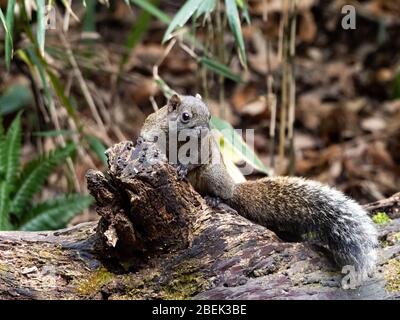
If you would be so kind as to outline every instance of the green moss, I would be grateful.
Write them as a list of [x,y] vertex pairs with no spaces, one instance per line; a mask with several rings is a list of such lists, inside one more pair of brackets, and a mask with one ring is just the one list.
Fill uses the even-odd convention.
[[197,293],[201,291],[201,290],[208,282],[204,279],[200,273],[192,273],[194,274],[177,275],[175,279],[166,285],[163,286],[162,291],[162,295],[163,299],[172,300],[182,300],[187,299],[191,297]]
[[400,261],[395,259],[390,259],[384,268],[384,275],[386,282],[385,289],[389,292],[400,292]]
[[201,272],[197,272],[199,265],[202,265],[197,261],[187,261],[184,263],[182,263],[177,271],[173,273],[172,281],[163,285],[162,284],[161,293],[163,299],[180,300],[191,298],[193,296],[197,293],[202,291],[208,284],[208,281],[206,280]]
[[132,300],[143,299],[144,296],[152,296],[157,289],[151,284],[156,282],[153,280],[161,275],[157,270],[150,269],[134,274],[129,274],[122,276],[122,282],[125,288],[126,294],[118,297],[118,299],[125,300]]
[[388,215],[384,212],[377,212],[372,218],[373,221],[377,224],[385,224],[391,221],[391,220]]
[[102,267],[91,274],[87,279],[83,279],[83,280],[76,284],[78,292],[83,295],[92,295],[98,293],[102,287],[108,283],[114,278],[114,274],[111,273],[104,268]]
[[396,241],[400,241],[400,232],[399,232],[395,234],[394,235],[395,240],[396,238]]
[[192,297],[197,293],[202,291],[208,284],[202,273],[198,271],[199,263],[192,259],[190,262],[187,261],[181,264],[171,276],[171,280],[169,281],[160,276],[160,271],[155,269],[143,270],[139,273],[124,275],[118,279],[122,280],[124,295],[113,294],[113,299],[120,299],[125,300],[149,298],[160,299],[170,299],[179,300],[188,299]]

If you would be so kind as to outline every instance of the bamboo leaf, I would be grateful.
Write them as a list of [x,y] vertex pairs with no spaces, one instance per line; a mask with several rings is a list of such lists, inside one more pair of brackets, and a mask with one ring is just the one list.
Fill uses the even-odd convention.
[[245,182],[246,180],[244,176],[240,170],[234,163],[242,160],[240,156],[236,153],[234,147],[228,143],[225,143],[224,137],[222,132],[213,129],[212,134],[219,147],[224,163],[226,169],[228,173],[236,184],[239,183]]
[[235,0],[225,0],[226,9],[228,20],[229,25],[232,32],[234,36],[236,44],[238,45],[239,50],[239,54],[241,62],[245,67],[246,65],[246,59],[247,61],[244,42],[242,32],[239,15],[237,5]]
[[[126,42],[127,51],[122,58],[121,62],[120,71],[127,61],[131,53],[136,46],[139,42],[148,28],[151,20],[151,13],[148,11],[143,9],[138,18],[136,23],[132,29],[128,37],[127,44]],[[149,3],[156,8],[160,0],[150,0]]]
[[38,46],[42,56],[44,55],[45,35],[45,1],[43,0],[38,0],[36,1],[37,7],[37,27],[36,34]]
[[228,122],[216,117],[212,117],[210,123],[211,127],[221,132],[224,139],[220,144],[229,144],[233,152],[242,159],[248,163],[256,169],[268,175],[271,174],[267,168],[241,137]]
[[0,19],[4,28],[5,32],[5,57],[6,67],[8,71],[10,69],[10,65],[12,52],[11,50],[12,46],[12,36],[8,28],[6,20],[2,11],[0,7]]
[[202,15],[206,15],[210,13],[214,10],[216,6],[217,0],[204,0],[197,9],[195,17],[196,19]]
[[41,62],[40,61],[32,48],[27,48],[26,51],[20,50],[22,49],[17,50],[17,55],[26,63],[29,68],[31,73],[34,74],[38,73],[43,86],[44,94],[47,103],[49,104],[52,99],[47,81],[45,70]]
[[83,31],[88,32],[95,32],[96,30],[96,23],[95,19],[96,11],[96,7],[97,1],[95,0],[88,0],[85,12],[83,23]]
[[47,74],[54,89],[63,106],[66,110],[69,116],[75,120],[76,121],[77,121],[77,117],[75,111],[75,109],[66,95],[65,96],[64,90],[61,85],[58,79],[55,75],[50,69],[51,68],[47,67],[45,69]]
[[161,21],[166,24],[168,24],[171,22],[171,18],[159,9],[149,1],[147,0],[130,0],[130,2],[138,6],[149,13],[154,16]]
[[198,8],[203,1],[204,0],[188,0],[181,8],[176,14],[171,22],[168,27],[164,35],[162,42],[164,43],[170,39],[171,38],[171,34],[175,29],[179,27],[183,27],[185,23],[189,20]]
[[218,74],[230,79],[236,82],[241,82],[241,80],[240,76],[232,72],[227,66],[220,63],[212,59],[210,59],[206,57],[200,57],[199,62],[203,64],[210,69]]
[[247,24],[250,25],[251,22],[246,1],[247,0],[236,0],[237,5],[238,5],[242,12],[242,14]]
[[10,65],[13,54],[13,42],[12,38],[14,22],[14,13],[16,0],[8,0],[7,4],[6,15],[5,17],[0,7],[0,18],[2,23],[5,30],[5,59],[7,70],[11,69],[10,68]]
[[42,137],[49,137],[66,136],[71,136],[76,134],[78,133],[71,130],[65,130],[59,129],[61,130],[50,130],[46,131],[34,132],[32,134],[33,136]]

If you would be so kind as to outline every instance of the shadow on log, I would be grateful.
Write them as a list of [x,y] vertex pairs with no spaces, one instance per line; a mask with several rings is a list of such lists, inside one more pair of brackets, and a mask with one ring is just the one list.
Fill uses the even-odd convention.
[[179,181],[176,171],[152,145],[143,143],[134,148],[132,142],[122,142],[109,149],[107,153],[109,169],[107,174],[92,170],[87,173],[88,186],[97,203],[97,211],[101,217],[99,223],[86,223],[67,229],[49,232],[0,232],[0,299],[253,299],[391,299],[400,297],[400,194],[365,207],[372,212],[385,211],[392,217],[391,222],[379,226],[381,244],[379,264],[375,276],[356,289],[343,290],[341,286],[344,277],[322,249],[307,243],[284,243],[272,232],[228,211],[211,209],[186,181]]

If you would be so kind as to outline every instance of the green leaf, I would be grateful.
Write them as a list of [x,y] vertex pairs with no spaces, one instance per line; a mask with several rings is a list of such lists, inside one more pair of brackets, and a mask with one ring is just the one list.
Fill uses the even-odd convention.
[[218,0],[204,0],[197,9],[195,17],[196,19],[202,15],[206,15],[212,12],[215,8],[217,1]]
[[65,136],[71,136],[76,134],[78,133],[71,130],[49,130],[47,131],[33,132],[32,134],[33,136],[42,137],[48,137]]
[[23,51],[19,52],[19,56],[24,59],[25,63],[27,59],[28,59],[32,65],[36,67],[39,73],[48,103],[53,99],[50,93],[47,81],[47,76],[52,86],[62,105],[66,110],[69,116],[78,124],[78,119],[76,115],[75,110],[67,96],[65,95],[64,90],[58,78],[47,64],[43,57],[38,56],[32,48],[27,48],[26,51],[29,54],[23,54]]
[[10,230],[11,228],[9,220],[9,206],[10,202],[9,197],[9,188],[7,182],[3,181],[0,181],[0,230]]
[[0,98],[0,114],[5,115],[16,111],[20,109],[32,101],[32,95],[30,89],[25,86],[21,85],[14,85],[5,92]]
[[9,184],[10,188],[13,186],[18,175],[20,167],[21,138],[21,124],[20,113],[14,120],[9,129],[7,133],[3,148],[4,155],[3,155],[1,160],[3,163],[1,164],[0,171],[4,173],[5,182]]
[[62,196],[38,205],[31,209],[28,214],[25,215],[23,223],[19,226],[19,230],[28,231],[51,230],[59,229],[65,227],[72,218],[90,205],[93,201],[93,197],[79,194],[73,194],[66,196]]
[[245,67],[246,65],[246,59],[247,61],[245,47],[243,38],[238,10],[237,5],[235,0],[225,0],[226,9],[227,13],[228,21],[229,25],[239,49],[239,55],[241,62]]
[[269,170],[266,167],[253,151],[250,148],[238,133],[234,129],[229,123],[221,119],[216,117],[211,117],[210,124],[213,129],[220,131],[224,138],[223,143],[228,143],[232,149],[240,158],[244,160],[251,165],[256,169],[268,175],[270,174]]
[[49,67],[46,67],[46,72],[55,91],[63,106],[66,110],[69,116],[75,120],[77,120],[77,115],[76,117],[75,109],[66,95],[65,96],[64,90],[55,74],[51,71]]
[[32,48],[27,48],[26,51],[21,50],[21,49],[17,51],[17,55],[26,63],[30,70],[31,74],[36,74],[36,70],[37,71],[41,80],[47,104],[50,104],[50,101],[52,101],[52,96],[50,93],[45,71],[44,67],[40,60],[37,56]]
[[2,23],[3,27],[5,31],[5,57],[6,67],[8,71],[10,68],[11,57],[11,53],[12,53],[10,48],[12,48],[12,36],[7,26],[6,18],[4,16],[3,12],[0,7],[0,19]]
[[98,157],[103,163],[105,165],[107,165],[107,158],[105,154],[106,148],[102,142],[97,138],[93,136],[88,136],[86,137],[89,143],[89,145],[91,149]]
[[41,53],[44,54],[45,34],[45,1],[43,0],[36,0],[37,10],[37,27],[36,34],[38,46]]
[[173,89],[168,86],[168,85],[162,78],[158,77],[154,79],[155,82],[163,93],[166,98],[168,99],[175,93],[176,93]]
[[95,0],[87,0],[87,5],[85,11],[84,19],[83,24],[83,31],[88,32],[95,32],[96,30],[96,23],[95,19],[96,11],[96,7],[97,1]]
[[[122,69],[122,66],[124,66],[133,50],[139,42],[147,30],[149,26],[151,20],[151,16],[150,11],[142,10],[138,18],[136,23],[130,32],[126,45],[127,51],[124,55],[121,61],[121,65],[120,70]],[[158,5],[159,0],[150,0],[149,3],[154,6]]]
[[232,72],[227,66],[220,63],[214,60],[210,59],[206,57],[200,57],[199,62],[203,64],[210,69],[218,74],[230,79],[236,82],[241,82],[241,80],[240,76]]
[[236,0],[237,5],[238,5],[242,12],[242,14],[244,18],[246,21],[246,23],[250,25],[251,21],[250,20],[250,16],[248,10],[247,4],[245,0]]
[[138,6],[149,13],[154,16],[162,22],[166,24],[168,24],[171,22],[171,18],[159,9],[149,1],[147,0],[130,0],[130,2]]
[[72,153],[75,149],[75,144],[69,144],[63,148],[58,148],[48,155],[44,155],[28,163],[24,168],[17,184],[17,190],[12,200],[11,211],[15,214],[17,218],[20,218],[23,211],[25,211],[35,194],[40,191],[44,183],[48,177],[58,165],[62,164]]
[[170,39],[171,37],[171,33],[178,27],[183,27],[186,22],[188,21],[198,8],[200,5],[204,0],[188,0],[181,8],[174,17],[170,24],[169,25],[164,35],[162,42],[164,43]]
[[12,38],[14,22],[14,12],[16,0],[8,0],[7,5],[6,16],[5,18],[3,13],[0,8],[0,18],[2,22],[6,34],[5,41],[5,59],[7,70],[11,69],[10,68],[10,64],[13,53],[13,42]]

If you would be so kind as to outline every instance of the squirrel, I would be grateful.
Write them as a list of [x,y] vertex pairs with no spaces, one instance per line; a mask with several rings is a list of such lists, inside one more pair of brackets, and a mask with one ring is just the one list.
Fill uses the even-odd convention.
[[[194,135],[198,135],[203,132],[200,139],[209,149],[208,161],[201,163],[177,164],[178,172],[182,177],[186,176],[196,191],[207,198],[208,202],[214,206],[223,202],[246,218],[279,234],[289,234],[301,239],[310,236],[328,248],[332,254],[334,261],[340,266],[351,265],[362,279],[366,279],[374,269],[377,258],[376,249],[378,245],[377,232],[372,221],[362,207],[356,202],[341,192],[318,182],[296,177],[287,177],[283,176],[267,177],[235,184],[226,169],[218,146],[209,129],[210,111],[199,95],[194,96],[181,96],[174,94],[165,106],[147,117],[140,133],[140,139],[151,142],[156,142],[159,136],[167,136],[171,128],[169,124],[173,123],[177,134],[186,129]],[[165,148],[169,144],[168,137],[161,144]]]

